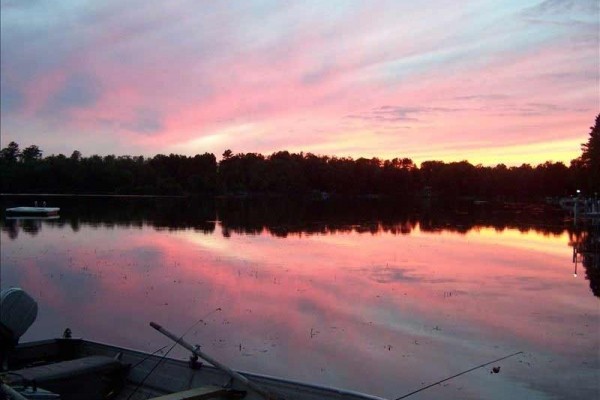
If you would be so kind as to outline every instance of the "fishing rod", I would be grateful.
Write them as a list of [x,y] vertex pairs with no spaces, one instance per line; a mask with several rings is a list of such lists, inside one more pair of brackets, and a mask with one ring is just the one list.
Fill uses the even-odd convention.
[[396,400],[401,400],[432,387],[467,373],[486,366],[503,360],[523,353],[523,350],[518,352],[514,353],[492,361],[482,364],[464,371],[459,373],[452,376],[436,382],[424,387],[404,395],[395,399]]
[[[168,355],[174,348],[178,344],[175,342],[154,366],[136,387],[132,393],[127,397],[127,400],[131,400],[130,399],[144,383],[147,379],[166,358]],[[217,311],[221,311],[220,307],[211,311],[198,320],[185,331],[178,340],[182,340],[184,336],[188,334],[191,330],[206,318]],[[137,366],[150,357],[151,356],[147,356],[146,358],[137,363],[134,367]],[[153,354],[163,349],[168,346],[164,346],[154,352]]]
[[175,342],[174,345],[178,344],[191,352],[195,355],[207,361],[220,370],[224,372],[232,378],[238,380],[258,394],[266,400],[273,400],[277,398],[263,388],[239,373],[235,371],[204,353],[197,347],[191,345],[181,338],[179,338],[155,322],[150,322],[150,326]]

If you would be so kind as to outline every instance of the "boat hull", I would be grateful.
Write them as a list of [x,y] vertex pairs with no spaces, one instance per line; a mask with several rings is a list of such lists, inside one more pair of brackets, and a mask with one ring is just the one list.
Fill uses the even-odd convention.
[[[204,386],[217,386],[246,392],[244,399],[251,400],[264,398],[244,386],[241,382],[232,381],[228,375],[213,366],[203,365],[199,368],[193,368],[188,361],[174,359],[116,346],[78,339],[56,339],[52,340],[20,344],[11,356],[9,365],[10,369],[19,369],[28,364],[39,363],[41,358],[50,362],[89,356],[103,356],[113,358],[117,357],[121,362],[130,366],[127,372],[124,386],[113,399],[146,399],[183,391]],[[239,371],[242,375],[279,399],[316,400],[338,399],[351,400],[384,400],[378,397],[350,391],[304,383]]]
[[15,207],[13,208],[7,208],[6,211],[7,215],[35,216],[49,216],[58,215],[60,208],[56,207]]

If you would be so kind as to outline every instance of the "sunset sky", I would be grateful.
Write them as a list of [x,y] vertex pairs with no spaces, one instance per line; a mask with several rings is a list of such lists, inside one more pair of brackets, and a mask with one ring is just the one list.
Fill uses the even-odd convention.
[[354,157],[409,157],[418,162],[429,160],[457,161],[466,159],[477,165],[539,163],[547,160],[568,162],[578,156],[599,108],[600,12],[598,0],[390,1],[163,1],[1,0],[1,146],[15,140],[23,147],[36,143],[47,155],[80,150],[85,157],[94,154],[138,155],[215,153],[219,159],[224,150],[269,153],[279,150]]

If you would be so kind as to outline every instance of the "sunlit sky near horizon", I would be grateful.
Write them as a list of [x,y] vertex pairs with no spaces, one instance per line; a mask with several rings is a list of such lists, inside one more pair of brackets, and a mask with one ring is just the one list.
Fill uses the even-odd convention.
[[271,153],[280,150],[352,157],[409,157],[418,162],[429,160],[458,161],[466,159],[477,165],[540,163],[547,160],[568,162],[578,156],[600,107],[600,8],[598,0],[499,0],[410,2],[406,1],[261,1],[81,1],[0,0],[1,58],[1,146],[15,140],[23,147],[36,143],[47,155],[80,150],[85,157],[94,154],[138,155],[215,153],[219,159],[223,151]]

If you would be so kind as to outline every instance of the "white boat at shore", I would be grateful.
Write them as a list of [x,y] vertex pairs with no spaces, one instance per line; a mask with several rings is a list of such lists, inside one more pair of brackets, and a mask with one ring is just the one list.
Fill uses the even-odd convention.
[[6,208],[7,215],[19,215],[40,216],[45,216],[58,215],[60,208],[56,207],[30,207],[25,206],[21,207]]

